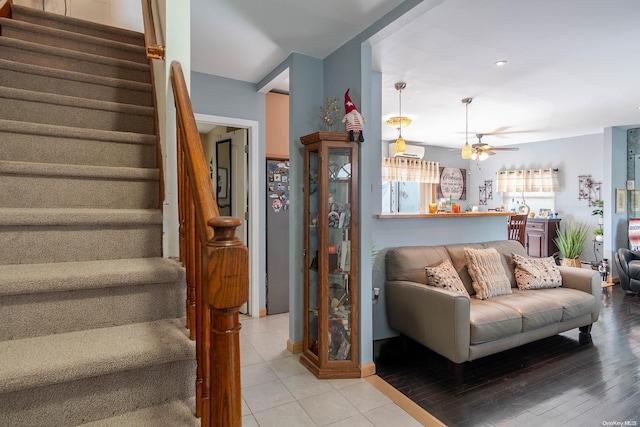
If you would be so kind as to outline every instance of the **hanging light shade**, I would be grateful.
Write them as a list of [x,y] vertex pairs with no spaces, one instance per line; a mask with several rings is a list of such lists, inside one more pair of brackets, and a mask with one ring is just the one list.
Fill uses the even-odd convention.
[[403,116],[395,116],[386,120],[386,124],[396,129],[401,126],[406,127],[411,124],[412,120],[410,118]]
[[465,144],[461,151],[461,157],[464,159],[471,159],[475,160],[474,154],[472,148],[468,142],[468,105],[472,102],[473,98],[465,98],[461,100],[465,105]]
[[395,83],[395,88],[399,94],[399,114],[398,127],[399,135],[395,143],[395,153],[401,153],[406,152],[406,145],[405,141],[402,137],[402,125],[403,119],[402,121],[401,104],[401,93],[404,88],[406,88],[406,83],[402,82]]

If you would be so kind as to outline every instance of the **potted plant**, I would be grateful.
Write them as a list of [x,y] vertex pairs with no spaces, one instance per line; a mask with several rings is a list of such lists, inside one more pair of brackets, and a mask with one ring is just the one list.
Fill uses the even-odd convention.
[[588,228],[587,224],[579,221],[569,221],[562,229],[558,226],[557,231],[557,236],[554,240],[563,258],[562,265],[566,266],[581,267],[581,264],[579,258],[584,248],[588,233]]
[[598,228],[593,231],[593,233],[595,236],[595,240],[599,242],[602,242],[603,240],[603,230],[602,228]]
[[598,224],[601,225],[603,224],[603,213],[604,215],[603,204],[604,204],[603,200],[595,201],[595,205],[594,203],[595,209],[592,211],[592,215],[596,216],[596,214],[599,218],[598,219]]

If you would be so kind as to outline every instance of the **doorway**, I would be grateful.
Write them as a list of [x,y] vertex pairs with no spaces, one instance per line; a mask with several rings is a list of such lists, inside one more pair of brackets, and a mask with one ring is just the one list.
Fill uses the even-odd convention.
[[[247,245],[249,253],[249,297],[245,313],[252,317],[259,317],[260,312],[259,257],[259,216],[255,207],[259,206],[259,184],[257,171],[258,143],[258,121],[230,118],[200,114],[194,114],[203,142],[203,147],[216,193],[227,196],[220,200],[221,212],[231,212],[232,216],[241,219],[242,226],[237,228],[237,236]],[[217,151],[220,155],[220,171],[216,157]],[[225,148],[228,149],[228,157],[224,158]],[[219,152],[217,145],[218,141],[222,143]],[[222,170],[227,169],[226,174]]]

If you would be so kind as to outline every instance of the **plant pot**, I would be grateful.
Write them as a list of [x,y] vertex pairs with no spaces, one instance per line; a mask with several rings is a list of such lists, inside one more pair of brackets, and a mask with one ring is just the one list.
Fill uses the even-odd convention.
[[563,258],[561,264],[563,266],[576,267],[581,268],[581,263],[579,259],[577,258]]
[[604,236],[602,235],[595,235],[595,240],[598,242],[603,242],[604,238]]
[[604,224],[604,220],[603,217],[599,217],[598,219],[598,223],[599,225],[603,225]]

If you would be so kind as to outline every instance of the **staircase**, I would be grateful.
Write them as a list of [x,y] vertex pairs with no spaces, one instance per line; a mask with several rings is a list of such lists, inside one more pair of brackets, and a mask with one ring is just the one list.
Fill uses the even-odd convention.
[[162,258],[162,214],[160,204],[151,80],[142,34],[91,23],[14,5],[11,19],[0,19],[0,426],[187,426],[200,424],[193,414],[196,352],[185,328],[185,274],[178,262]]

